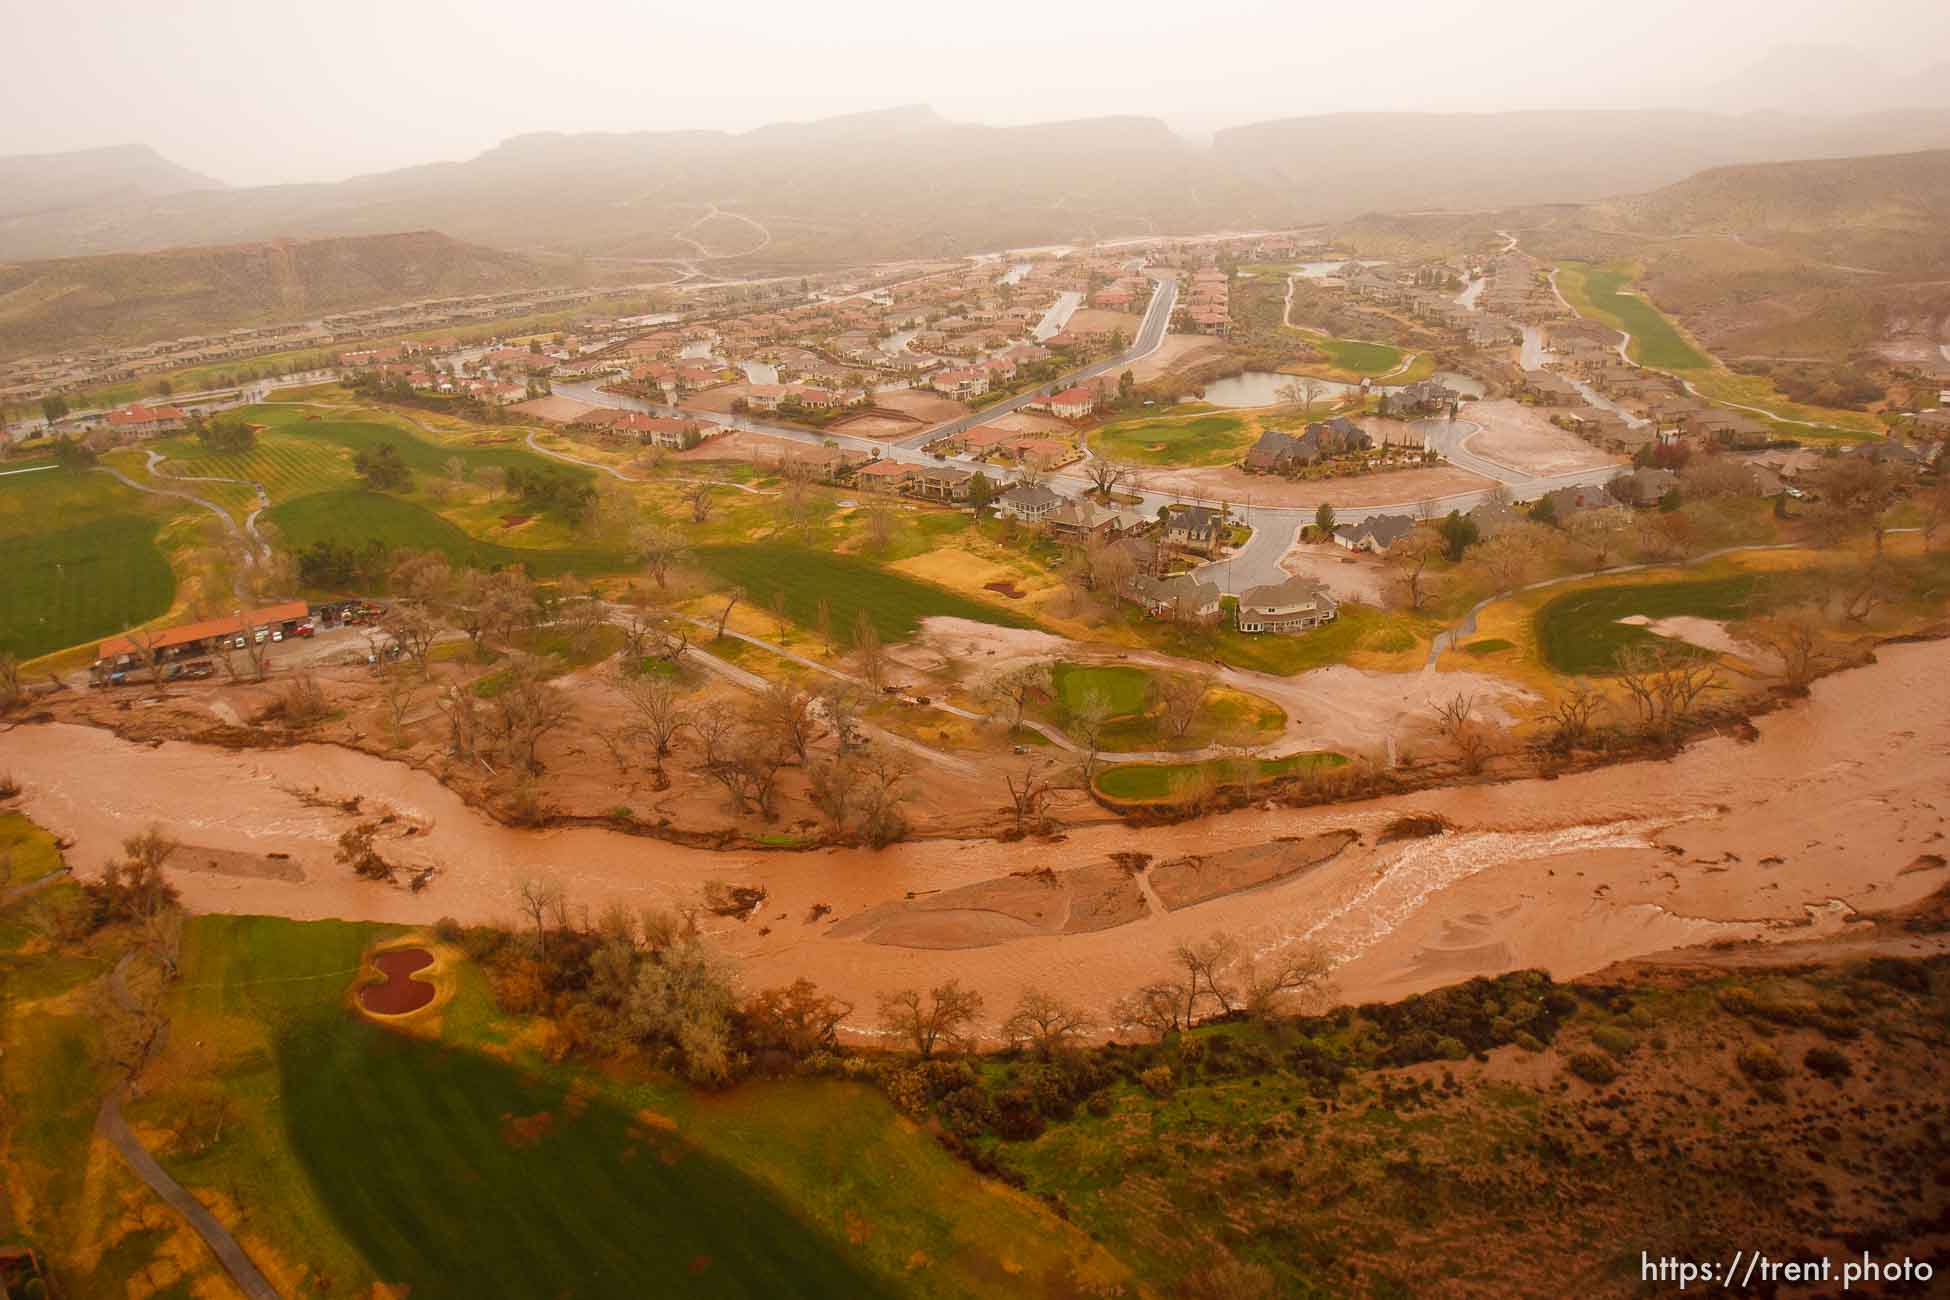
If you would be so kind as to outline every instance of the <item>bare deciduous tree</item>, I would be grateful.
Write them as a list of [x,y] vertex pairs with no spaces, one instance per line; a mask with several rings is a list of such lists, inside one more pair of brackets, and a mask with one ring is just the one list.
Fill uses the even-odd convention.
[[1169,735],[1175,739],[1183,737],[1197,717],[1200,706],[1218,676],[1214,670],[1208,669],[1196,672],[1166,674],[1159,688],[1159,697],[1162,708],[1162,720]]
[[963,989],[956,978],[934,987],[925,997],[919,990],[907,989],[882,994],[878,1000],[881,1024],[892,1033],[910,1042],[923,1059],[930,1059],[937,1049],[953,1050],[968,1042],[971,1029],[983,1006],[983,999],[979,992]]
[[855,625],[853,641],[853,654],[861,678],[875,691],[883,690],[887,683],[888,659],[878,632],[867,610],[863,608],[859,611]]
[[1013,1044],[1028,1047],[1041,1058],[1047,1060],[1075,1044],[1095,1026],[1085,1011],[1042,990],[1025,989],[1013,1010],[1002,1026],[1003,1035]]

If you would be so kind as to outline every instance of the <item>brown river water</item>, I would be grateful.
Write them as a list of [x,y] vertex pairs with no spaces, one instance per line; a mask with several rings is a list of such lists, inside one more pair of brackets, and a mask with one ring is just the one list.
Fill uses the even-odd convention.
[[[804,976],[856,1003],[855,1027],[870,1030],[875,993],[955,977],[980,990],[998,1022],[1023,988],[1037,985],[1098,1009],[1162,971],[1173,944],[1225,929],[1262,954],[1299,942],[1320,943],[1336,958],[1340,996],[1354,1001],[1400,996],[1479,974],[1538,965],[1566,978],[1630,957],[1723,938],[1805,938],[1844,927],[1850,915],[1914,902],[1950,879],[1937,861],[1950,843],[1950,642],[1885,647],[1877,664],[1820,681],[1810,700],[1758,720],[1758,741],[1711,737],[1669,762],[1628,764],[1557,779],[1457,788],[1321,808],[1242,811],[1188,825],[1134,832],[1116,824],[1080,829],[1061,842],[927,841],[874,850],[709,853],[595,828],[519,830],[498,826],[421,771],[333,746],[237,752],[186,743],[128,743],[105,731],[63,724],[20,726],[0,735],[0,766],[22,782],[22,809],[73,844],[67,857],[84,875],[99,869],[122,838],[156,822],[185,845],[170,866],[187,904],[197,911],[425,923],[444,917],[514,923],[517,885],[532,874],[558,878],[577,905],[694,904],[707,880],[765,887],[769,896],[749,921],[705,917],[713,938],[741,959],[751,989]],[[1101,866],[1112,852],[1138,849],[1158,859],[1219,852],[1346,828],[1362,832],[1361,842],[1284,880],[1163,913],[1149,889],[1137,920],[1078,934],[971,925],[962,946],[932,930],[929,947],[903,947],[827,931],[869,908],[1023,872]],[[381,849],[398,863],[441,866],[424,892],[358,880],[332,858],[338,835],[358,818],[299,797],[309,791],[398,814]],[[1438,812],[1458,829],[1437,838],[1375,845],[1378,830],[1405,812]]]

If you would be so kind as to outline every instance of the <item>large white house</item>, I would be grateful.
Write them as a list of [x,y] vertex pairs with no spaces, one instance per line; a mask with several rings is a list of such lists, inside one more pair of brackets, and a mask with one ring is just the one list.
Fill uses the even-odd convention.
[[1236,616],[1239,631],[1251,633],[1291,634],[1311,629],[1334,619],[1337,614],[1337,603],[1324,585],[1295,575],[1281,583],[1250,588],[1239,597]]

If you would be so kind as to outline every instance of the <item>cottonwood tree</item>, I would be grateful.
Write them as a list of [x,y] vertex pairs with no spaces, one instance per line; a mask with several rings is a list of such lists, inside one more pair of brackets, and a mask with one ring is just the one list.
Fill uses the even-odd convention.
[[413,663],[423,678],[430,678],[429,654],[440,630],[440,625],[430,612],[416,600],[401,599],[392,604],[377,626]]
[[634,539],[635,546],[646,574],[653,579],[659,589],[667,588],[670,571],[689,550],[689,541],[681,532],[662,524],[652,524],[638,531]]
[[685,693],[675,681],[662,675],[634,675],[621,671],[613,681],[631,713],[633,731],[649,743],[652,749],[654,769],[661,774],[663,762],[670,754],[676,735],[690,723],[690,711],[685,705]]
[[1076,704],[1069,711],[1070,728],[1086,748],[1082,775],[1086,786],[1094,775],[1104,733],[1114,714],[1113,707],[1105,694],[1093,688],[1085,691]]
[[1783,682],[1793,691],[1802,691],[1825,670],[1839,660],[1828,648],[1825,635],[1825,623],[1818,610],[1803,608],[1783,612],[1771,618],[1738,624],[1736,635],[1742,640],[1761,645],[1772,651],[1780,659]]
[[875,691],[881,691],[887,685],[888,659],[878,631],[866,609],[861,608],[856,619],[853,640],[853,654],[861,679]]
[[871,502],[864,513],[868,547],[875,552],[883,552],[892,544],[895,527],[895,517],[892,507],[883,501],[876,500]]
[[991,679],[983,689],[983,698],[991,715],[1004,722],[1011,731],[1020,726],[1030,704],[1051,698],[1054,693],[1053,670],[1050,664],[1044,662],[1020,665]]
[[768,733],[780,746],[790,751],[802,767],[808,762],[811,746],[818,733],[818,722],[811,696],[787,680],[771,682],[758,696],[754,703],[752,717],[754,725]]
[[518,772],[532,774],[542,771],[538,750],[543,740],[569,720],[572,712],[568,697],[548,681],[555,671],[551,660],[520,655],[507,667],[507,685],[486,702],[484,732],[508,766]]
[[820,992],[814,982],[801,977],[788,986],[762,990],[745,1003],[744,1018],[749,1036],[757,1047],[781,1049],[798,1059],[838,1048],[837,1029],[854,1010],[853,1004]]
[[1004,775],[1015,820],[1015,832],[1019,836],[1033,828],[1039,828],[1047,823],[1045,809],[1048,801],[1058,787],[1055,770],[1045,759],[1031,756],[1019,770],[1005,770]]
[[628,1031],[640,1040],[661,1041],[675,1048],[680,1057],[680,1072],[695,1085],[716,1086],[729,1082],[740,1066],[733,1043],[732,1018],[737,1005],[736,963],[694,935],[662,950],[654,961],[642,962],[623,1012]]
[[[137,658],[147,672],[159,695],[166,694],[161,672],[163,647],[160,643],[156,632],[148,629],[133,629],[125,635]],[[247,638],[250,632],[246,629]]]
[[1633,702],[1643,729],[1652,736],[1665,734],[1688,718],[1704,694],[1723,685],[1717,659],[1684,646],[1662,640],[1625,645],[1615,657],[1619,681]]
[[1313,946],[1294,947],[1267,959],[1242,958],[1236,964],[1242,987],[1244,1011],[1263,1022],[1299,1007],[1309,1009],[1326,999],[1332,987],[1331,977],[1333,962],[1324,952]]
[[1099,497],[1108,499],[1117,485],[1126,478],[1128,471],[1126,467],[1114,461],[1097,456],[1086,464],[1087,475]]
[[1386,560],[1393,584],[1407,608],[1418,612],[1431,594],[1431,580],[1427,571],[1433,562],[1446,553],[1447,543],[1437,530],[1426,523],[1419,525],[1389,548]]
[[1448,701],[1435,704],[1435,710],[1440,728],[1456,748],[1466,771],[1473,773],[1479,771],[1487,759],[1490,743],[1482,725],[1474,716],[1475,696],[1458,694]]
[[547,956],[549,922],[565,905],[566,895],[560,883],[539,877],[526,877],[520,882],[517,892],[517,907],[533,928],[538,956]]
[[1582,742],[1591,734],[1593,721],[1605,705],[1605,697],[1588,683],[1579,680],[1570,686],[1566,693],[1550,705],[1545,716],[1551,728],[1551,743],[1557,748],[1567,750]]
[[1094,542],[1085,549],[1085,560],[1092,586],[1114,601],[1125,594],[1138,573],[1138,561],[1129,548],[1121,544]]
[[1816,516],[1817,527],[1835,541],[1866,525],[1872,533],[1875,557],[1881,559],[1892,508],[1903,498],[1908,477],[1894,466],[1863,455],[1842,456],[1821,474],[1818,487],[1823,505]]
[[683,491],[683,498],[691,507],[691,523],[701,525],[708,521],[714,502],[711,483],[700,480],[689,483]]
[[1095,1027],[1093,1021],[1084,1010],[1041,990],[1025,989],[1011,1014],[1002,1024],[1003,1035],[1013,1045],[1027,1047],[1042,1059],[1048,1060],[1077,1043]]
[[718,618],[714,639],[723,640],[728,620],[733,610],[745,597],[745,589],[738,585],[733,585],[724,594],[726,603]]
[[850,682],[835,679],[824,683],[815,694],[816,707],[825,719],[827,727],[834,738],[837,751],[843,755],[854,745],[863,702],[859,689]]
[[924,995],[917,989],[905,989],[881,994],[879,998],[879,1018],[884,1029],[910,1042],[922,1059],[931,1059],[936,1050],[955,1050],[969,1043],[972,1028],[983,1007],[983,998],[979,992],[962,988],[958,979],[950,979]]
[[1183,737],[1197,717],[1200,706],[1216,680],[1217,672],[1207,669],[1196,672],[1166,674],[1159,688],[1159,698],[1162,710],[1162,720],[1169,735],[1175,739]]

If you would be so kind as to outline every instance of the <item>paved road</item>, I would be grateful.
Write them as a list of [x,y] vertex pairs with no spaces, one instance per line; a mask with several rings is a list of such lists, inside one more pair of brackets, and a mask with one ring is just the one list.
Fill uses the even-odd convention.
[[1127,366],[1157,350],[1166,335],[1178,293],[1175,277],[1154,274],[1155,290],[1132,346],[1117,355],[1081,368],[1056,381],[993,404],[950,422],[921,431],[897,441],[901,447],[918,448],[929,442],[993,421],[1063,389],[1081,384]]
[[[684,410],[605,392],[592,384],[557,383],[554,392],[596,405],[692,419],[812,445],[828,443],[909,464],[951,463],[977,469],[1004,485],[1014,480],[1014,471],[967,458],[930,456],[914,445],[997,418],[1030,402],[1044,389],[1031,391],[901,441],[889,442],[755,421],[744,417]],[[1278,583],[1287,576],[1278,563],[1296,539],[1300,528],[1314,519],[1315,505],[1285,507],[1251,506],[1246,517],[1255,532],[1247,545],[1228,558],[1201,566],[1197,575],[1235,596],[1254,586]],[[1520,500],[1530,500],[1562,486],[1604,484],[1618,473],[1616,465],[1547,476],[1529,475],[1466,450],[1462,443],[1480,427],[1468,421],[1425,421],[1417,425],[1428,444],[1454,463],[1485,476]],[[1157,349],[1165,337],[1177,294],[1176,280],[1161,276],[1134,345],[1118,356],[1084,367],[1047,386],[1057,391],[1125,366]],[[1378,515],[1467,511],[1490,500],[1497,486],[1432,498],[1361,507],[1336,507],[1336,518],[1343,523],[1360,522]],[[1220,505],[1220,500],[1172,492],[1140,491],[1134,509],[1149,515],[1170,503]],[[1331,500],[1332,484],[1323,484],[1323,494]],[[1063,478],[1074,487],[1082,488],[1081,480]]]

